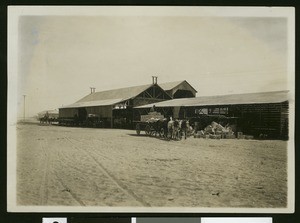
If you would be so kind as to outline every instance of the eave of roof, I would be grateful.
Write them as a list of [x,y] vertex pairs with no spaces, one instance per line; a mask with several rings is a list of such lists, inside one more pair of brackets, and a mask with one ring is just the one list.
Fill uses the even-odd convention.
[[138,95],[149,88],[149,87],[153,86],[153,84],[150,84],[146,85],[142,85],[138,86],[130,87],[123,88],[110,90],[97,92],[90,94],[77,101],[76,103],[82,102],[97,101],[108,100],[117,99],[128,100],[128,99],[136,97]]
[[114,105],[123,101],[125,100],[123,99],[108,99],[106,100],[89,101],[85,102],[77,102],[60,108],[60,109],[69,108],[74,108],[87,107],[104,106],[109,106]]
[[205,106],[226,105],[249,104],[253,104],[276,103],[280,103],[288,100],[288,91],[277,91],[275,92],[249,93],[245,94],[220,95],[216,96],[205,96],[193,98],[183,98],[170,100],[151,104],[135,107],[136,108],[149,108],[155,105],[155,107],[198,107]]

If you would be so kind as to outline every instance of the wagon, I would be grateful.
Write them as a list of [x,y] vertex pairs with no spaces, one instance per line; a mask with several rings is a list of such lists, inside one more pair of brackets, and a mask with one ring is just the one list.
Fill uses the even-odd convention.
[[160,129],[157,128],[157,121],[160,120],[164,119],[164,116],[157,112],[151,112],[147,114],[149,115],[141,115],[141,120],[139,121],[135,121],[133,122],[137,124],[136,125],[135,127],[137,135],[140,135],[141,131],[145,131],[145,134],[150,136],[152,135],[156,135],[157,133],[161,134]]
[[57,110],[48,110],[38,113],[37,117],[40,122],[41,123],[45,123],[52,124],[54,122],[58,122],[58,117],[59,115]]
[[136,131],[137,135],[140,135],[141,131],[145,131],[145,134],[150,136],[152,135],[156,135],[157,132],[158,134],[158,132],[155,125],[157,123],[155,122],[146,122],[139,121],[135,122],[136,124]]

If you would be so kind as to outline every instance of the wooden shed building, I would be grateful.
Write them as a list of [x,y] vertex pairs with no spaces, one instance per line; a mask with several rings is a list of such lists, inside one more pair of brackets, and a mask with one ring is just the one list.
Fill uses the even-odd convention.
[[195,121],[200,122],[200,126],[204,127],[208,124],[206,120],[214,120],[218,122],[226,121],[236,125],[236,131],[240,131],[246,134],[250,134],[256,137],[262,134],[269,138],[288,139],[288,118],[289,110],[288,91],[278,91],[274,92],[269,92],[227,95],[213,96],[207,96],[192,98],[185,98],[175,99],[158,103],[151,104],[135,107],[142,114],[146,114],[154,104],[157,110],[166,116],[171,116],[175,118],[188,119]]
[[133,112],[132,108],[138,106],[161,101],[166,100],[170,100],[171,98],[161,87],[156,84],[152,84],[148,85],[145,85],[98,92],[94,92],[86,96],[75,103],[61,108],[59,110],[59,118],[69,118],[78,117],[79,120],[86,120],[88,116],[92,114],[100,117],[103,122],[105,127],[130,127],[133,119]]
[[61,120],[66,119],[74,119],[74,117],[79,120],[86,120],[89,115],[94,115],[100,118],[105,127],[126,128],[130,128],[135,127],[131,124],[133,120],[139,119],[140,115],[138,111],[134,113],[133,107],[159,102],[172,99],[174,97],[180,97],[184,95],[191,97],[195,97],[196,91],[187,81],[183,81],[161,84],[157,84],[157,77],[153,77],[153,81],[152,84],[130,87],[117,89],[98,92],[93,92],[74,103],[59,109],[59,117]]

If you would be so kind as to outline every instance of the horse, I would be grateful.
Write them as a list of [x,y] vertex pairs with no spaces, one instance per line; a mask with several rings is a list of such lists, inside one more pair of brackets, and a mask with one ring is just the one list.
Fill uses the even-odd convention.
[[161,137],[167,138],[168,134],[168,120],[165,118],[161,120],[158,120],[157,124],[157,128],[156,129],[159,134],[160,138]]
[[189,129],[188,122],[185,120],[181,120],[180,125],[180,130],[181,134],[184,133],[185,140],[187,137],[187,133]]
[[41,124],[46,123],[46,124],[49,123],[50,125],[49,115],[46,113],[41,119],[40,117],[40,122]]
[[180,124],[179,120],[177,118],[174,122],[173,127],[173,138],[176,139],[181,139]]
[[174,135],[174,122],[171,117],[169,122],[168,120],[167,128],[168,126],[168,134],[170,137],[172,139]]

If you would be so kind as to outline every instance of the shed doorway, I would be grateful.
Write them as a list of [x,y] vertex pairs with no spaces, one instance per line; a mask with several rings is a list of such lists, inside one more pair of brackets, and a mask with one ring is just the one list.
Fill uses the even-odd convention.
[[80,121],[83,121],[87,119],[87,112],[86,108],[79,108],[78,111],[78,117]]

